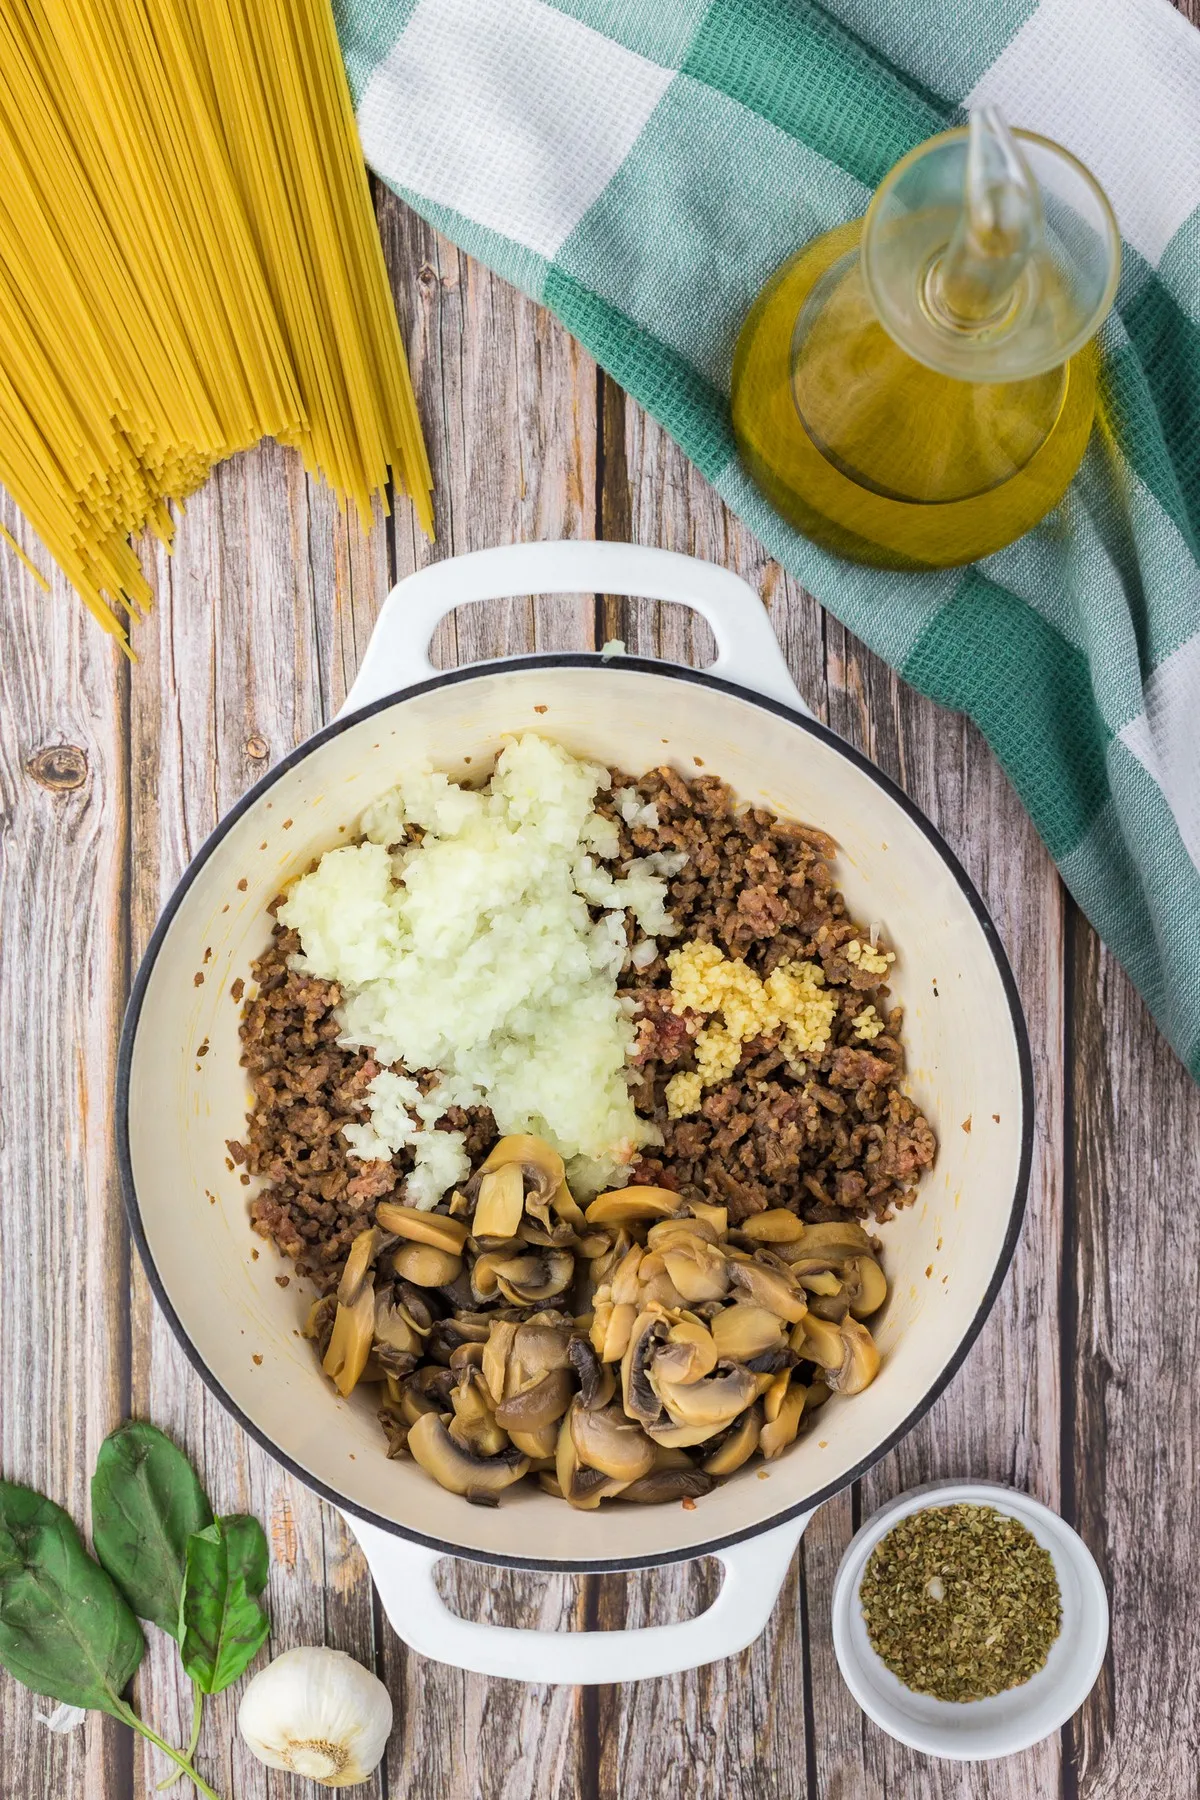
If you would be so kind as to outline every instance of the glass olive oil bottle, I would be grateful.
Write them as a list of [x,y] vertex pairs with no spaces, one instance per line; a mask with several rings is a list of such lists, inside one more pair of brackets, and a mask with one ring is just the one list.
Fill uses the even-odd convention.
[[1119,272],[1119,237],[1110,207],[1092,177],[1064,149],[1026,132],[1011,133],[993,107],[973,112],[970,126],[935,137],[912,152],[885,178],[866,216],[817,238],[782,267],[761,292],[740,334],[733,369],[733,423],[743,461],[768,499],[807,536],[850,559],[886,567],[925,568],[965,563],[995,551],[1027,531],[1061,499],[1083,456],[1096,408],[1096,357],[1090,341],[1111,304]]

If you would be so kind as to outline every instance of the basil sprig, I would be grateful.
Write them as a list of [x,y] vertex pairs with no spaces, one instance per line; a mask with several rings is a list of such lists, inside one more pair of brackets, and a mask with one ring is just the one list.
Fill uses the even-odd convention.
[[[0,1479],[0,1664],[35,1693],[120,1718],[161,1750],[177,1767],[162,1787],[186,1774],[206,1800],[220,1799],[192,1766],[205,1694],[220,1692],[244,1671],[269,1635],[269,1623],[259,1601],[268,1576],[268,1544],[259,1522],[243,1514],[217,1519],[189,1460],[160,1430],[142,1421],[128,1421],[104,1440],[92,1484],[95,1561],[88,1553],[74,1524],[63,1508],[29,1488]],[[123,1695],[146,1650],[138,1617],[152,1622],[175,1638],[194,1693],[193,1731],[186,1751],[175,1750],[138,1716]]]

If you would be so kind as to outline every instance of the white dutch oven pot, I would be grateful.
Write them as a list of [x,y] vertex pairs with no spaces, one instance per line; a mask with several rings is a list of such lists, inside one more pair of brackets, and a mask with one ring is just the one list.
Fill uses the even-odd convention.
[[[120,1156],[131,1227],[156,1294],[191,1361],[219,1399],[275,1458],[344,1512],[363,1549],[392,1625],[420,1653],[484,1674],[543,1682],[614,1682],[678,1671],[736,1653],[763,1630],[811,1511],[891,1448],[944,1389],[981,1327],[1007,1269],[1022,1217],[1032,1147],[1032,1089],[1027,1039],[1010,969],[978,895],[938,833],[880,772],[811,718],[795,690],[758,597],[727,570],[667,552],[611,543],[515,545],[440,563],[402,582],[388,598],[342,715],[275,767],[228,815],[192,862],[160,920],[136,980],[122,1041],[118,1111]],[[893,989],[905,1005],[910,1089],[939,1131],[941,1152],[914,1205],[882,1228],[891,1296],[872,1326],[884,1358],[878,1379],[861,1396],[831,1399],[814,1427],[775,1463],[748,1465],[694,1507],[619,1505],[584,1515],[527,1484],[489,1511],[443,1491],[411,1461],[387,1461],[370,1397],[341,1400],[317,1372],[310,1345],[297,1334],[309,1303],[300,1284],[276,1285],[280,1262],[248,1229],[245,1189],[226,1165],[225,1139],[241,1134],[248,1094],[230,988],[269,942],[268,902],[322,851],[351,837],[362,809],[420,757],[460,778],[486,772],[505,735],[527,729],[555,737],[576,754],[637,773],[665,761],[722,775],[743,799],[821,826],[842,846],[836,874],[856,918],[880,921],[899,953]],[[538,655],[438,674],[427,659],[433,628],[455,605],[487,598],[586,590],[684,602],[709,621],[720,651],[710,670],[585,654]],[[557,1634],[468,1623],[445,1609],[433,1572],[445,1555],[552,1571],[623,1571],[705,1555],[719,1557],[725,1576],[714,1606],[695,1620],[640,1630]]]

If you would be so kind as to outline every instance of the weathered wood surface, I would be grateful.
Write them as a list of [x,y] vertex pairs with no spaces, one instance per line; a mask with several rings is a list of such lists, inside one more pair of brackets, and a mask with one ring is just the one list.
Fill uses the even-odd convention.
[[[1198,1691],[1192,1601],[1200,1402],[1196,1399],[1200,1096],[1158,1038],[1135,995],[1069,902],[1013,795],[972,729],[909,692],[772,563],[660,431],[614,389],[555,324],[383,195],[380,216],[435,465],[441,536],[433,549],[415,536],[406,507],[365,537],[272,445],[227,466],[189,508],[174,559],[154,559],[157,611],[137,637],[142,663],[126,669],[60,590],[48,601],[0,548],[0,1347],[0,1468],[86,1515],[88,1473],[102,1435],[129,1410],[149,1413],[194,1453],[220,1507],[254,1509],[271,1527],[273,1648],[327,1640],[374,1664],[392,1689],[399,1723],[383,1770],[361,1793],[379,1800],[884,1800],[1032,1800],[1183,1800],[1195,1792]],[[1034,1190],[1018,1260],[986,1332],[934,1413],[857,1489],[824,1507],[808,1532],[767,1634],[740,1658],[670,1681],[591,1691],[529,1688],[465,1676],[409,1654],[382,1622],[361,1559],[338,1519],[250,1443],[212,1401],[174,1345],[127,1247],[113,1169],[111,1095],[116,1033],[129,976],[164,899],[208,829],[261,771],[338,709],[389,583],[428,559],[517,538],[596,535],[662,544],[728,563],[762,592],[800,687],[816,710],[896,777],[941,828],[980,886],[1013,958],[1034,1042],[1039,1128]],[[925,1476],[968,1472],[1015,1481],[1064,1509],[1096,1550],[1114,1593],[1114,1650],[1095,1696],[1067,1731],[1019,1759],[965,1770],[905,1753],[863,1719],[838,1679],[827,1627],[832,1575],[856,1522],[889,1494]],[[445,1593],[467,1615],[566,1628],[682,1617],[712,1596],[712,1571],[702,1566],[599,1581],[498,1574],[462,1564],[446,1566]],[[0,1794],[7,1800],[148,1800],[163,1769],[119,1728],[94,1719],[70,1738],[53,1740],[35,1720],[48,1707],[0,1677]],[[468,608],[438,634],[437,662],[620,638],[643,651],[703,662],[711,647],[683,610],[580,596]],[[211,1707],[199,1758],[229,1800],[279,1800],[294,1789],[241,1752],[229,1695]],[[187,1702],[159,1639],[138,1680],[141,1702],[167,1734],[184,1735]]]

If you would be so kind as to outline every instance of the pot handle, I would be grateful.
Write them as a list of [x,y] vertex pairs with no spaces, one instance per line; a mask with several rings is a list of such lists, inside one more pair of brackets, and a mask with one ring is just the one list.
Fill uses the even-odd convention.
[[709,671],[813,717],[796,690],[761,598],[739,576],[716,564],[662,549],[606,541],[566,540],[506,545],[442,560],[402,580],[388,594],[342,712],[350,713],[437,674],[427,654],[435,628],[452,609],[467,602],[531,594],[602,592],[679,602],[702,614],[713,631],[719,652]]
[[347,1513],[343,1515],[364,1552],[386,1615],[399,1636],[419,1654],[477,1674],[547,1685],[607,1685],[674,1674],[729,1657],[753,1642],[765,1628],[811,1512],[715,1553],[723,1568],[722,1587],[709,1610],[692,1620],[632,1630],[560,1632],[494,1626],[462,1619],[448,1610],[435,1585],[434,1570],[444,1553],[398,1537]]

